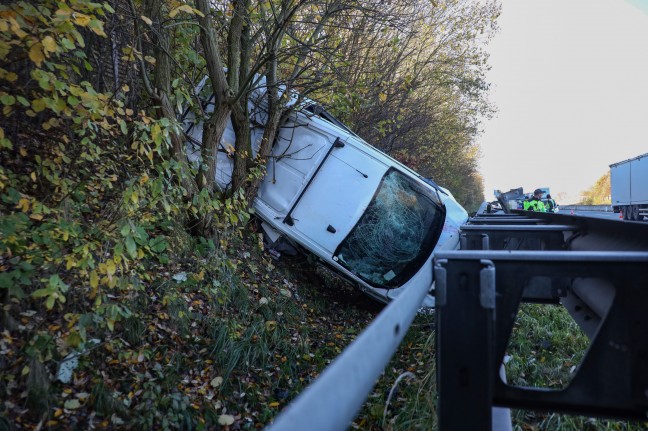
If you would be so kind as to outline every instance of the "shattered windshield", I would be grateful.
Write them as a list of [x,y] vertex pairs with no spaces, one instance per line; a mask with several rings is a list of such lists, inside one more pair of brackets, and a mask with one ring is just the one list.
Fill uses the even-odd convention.
[[410,178],[392,168],[385,174],[375,195],[357,224],[337,248],[334,257],[339,263],[368,283],[377,287],[392,288],[402,285],[417,272],[431,253],[439,237],[445,218],[445,210],[431,190],[420,185]]

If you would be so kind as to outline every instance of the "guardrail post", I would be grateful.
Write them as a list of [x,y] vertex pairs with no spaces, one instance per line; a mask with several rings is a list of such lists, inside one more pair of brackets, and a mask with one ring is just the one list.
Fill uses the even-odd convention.
[[[494,329],[495,285],[494,268],[491,263],[470,261],[460,269],[455,265],[448,268],[443,268],[444,262],[440,260],[437,264],[436,277],[438,282],[453,287],[445,289],[444,296],[436,305],[437,333],[437,357],[438,361],[437,376],[439,400],[438,407],[438,417],[440,430],[491,430],[492,421]],[[443,281],[438,279],[445,276]]]

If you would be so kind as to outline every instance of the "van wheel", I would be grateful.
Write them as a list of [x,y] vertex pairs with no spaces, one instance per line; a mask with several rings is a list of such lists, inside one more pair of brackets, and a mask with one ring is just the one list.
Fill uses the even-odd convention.
[[639,206],[634,204],[632,214],[633,215],[633,219],[634,221],[638,221],[640,220],[639,211]]

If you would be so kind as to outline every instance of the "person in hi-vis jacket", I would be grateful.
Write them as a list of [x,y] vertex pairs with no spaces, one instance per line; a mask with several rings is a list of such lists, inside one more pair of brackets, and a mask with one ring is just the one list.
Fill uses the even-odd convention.
[[530,211],[547,212],[545,205],[542,201],[541,198],[544,193],[541,189],[535,189],[532,199],[524,202],[524,210]]

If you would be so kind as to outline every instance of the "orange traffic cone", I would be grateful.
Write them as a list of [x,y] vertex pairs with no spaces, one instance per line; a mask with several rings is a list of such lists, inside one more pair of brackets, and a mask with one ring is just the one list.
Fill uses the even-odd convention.
[[620,214],[619,217],[621,219],[623,219],[623,211],[620,211],[619,214]]

